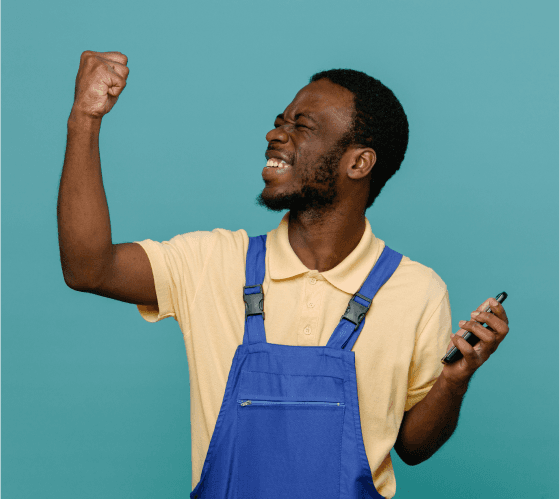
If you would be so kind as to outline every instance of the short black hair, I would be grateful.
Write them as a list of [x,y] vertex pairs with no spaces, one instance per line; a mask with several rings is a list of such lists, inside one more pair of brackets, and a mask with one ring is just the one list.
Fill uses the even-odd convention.
[[404,158],[408,143],[409,130],[407,117],[402,106],[392,91],[376,79],[362,72],[349,69],[333,69],[326,71],[318,72],[311,77],[310,82],[326,79],[335,84],[342,86],[353,93],[355,109],[354,120],[350,133],[354,135],[349,144],[375,149],[377,159],[372,171],[369,195],[365,209],[369,208],[373,203],[386,183],[398,170]]

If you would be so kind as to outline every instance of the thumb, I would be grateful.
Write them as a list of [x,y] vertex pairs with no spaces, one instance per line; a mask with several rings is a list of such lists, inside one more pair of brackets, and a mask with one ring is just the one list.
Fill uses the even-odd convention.
[[117,83],[110,87],[109,87],[107,91],[111,96],[118,97],[124,88]]
[[446,349],[446,353],[448,353],[454,346],[455,348],[455,345],[452,340],[451,340],[448,345]]
[[[467,331],[468,330],[459,329],[456,333],[451,335],[452,338],[453,336],[454,335],[458,335],[462,337],[463,337]],[[455,345],[453,342],[453,340],[450,340],[449,344],[448,344],[446,352],[449,352]]]

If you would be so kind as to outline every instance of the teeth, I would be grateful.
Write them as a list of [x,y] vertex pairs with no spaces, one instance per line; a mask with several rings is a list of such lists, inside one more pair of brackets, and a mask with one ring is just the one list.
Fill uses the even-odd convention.
[[281,168],[285,168],[290,166],[283,161],[284,160],[280,161],[276,159],[269,159],[267,162],[266,166],[268,167]]

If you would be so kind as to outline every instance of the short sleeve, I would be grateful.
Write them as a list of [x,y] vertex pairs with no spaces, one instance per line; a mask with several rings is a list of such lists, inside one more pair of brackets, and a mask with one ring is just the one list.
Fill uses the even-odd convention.
[[135,242],[143,247],[148,257],[151,265],[158,302],[158,307],[137,305],[140,314],[148,322],[156,322],[168,317],[174,317],[184,328],[189,328],[188,307],[194,298],[199,283],[215,242],[216,233],[207,231],[198,231],[175,236],[170,241],[158,242],[149,239]]
[[417,339],[410,366],[407,399],[405,405],[405,411],[409,411],[412,407],[424,398],[430,390],[443,370],[441,359],[445,354],[451,336],[451,312],[448,292],[445,287],[445,292],[430,314]]

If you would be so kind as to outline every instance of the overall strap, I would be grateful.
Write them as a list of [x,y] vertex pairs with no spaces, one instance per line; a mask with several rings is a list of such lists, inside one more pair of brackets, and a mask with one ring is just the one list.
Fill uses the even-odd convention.
[[403,255],[385,246],[384,250],[372,269],[359,291],[352,298],[349,303],[345,313],[341,318],[340,322],[331,336],[326,346],[337,349],[343,349],[350,351],[362,330],[365,322],[364,319],[367,312],[375,295],[378,291],[387,281],[392,275],[400,263]]
[[245,304],[245,327],[243,340],[243,344],[266,343],[266,336],[264,326],[264,297],[262,286],[264,281],[265,271],[266,240],[267,234],[254,237],[249,237],[249,245],[246,260],[246,284],[243,288],[243,297]]

